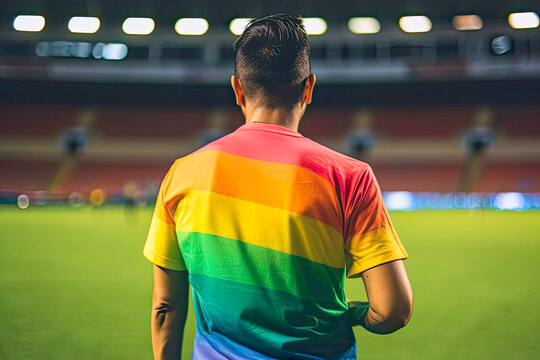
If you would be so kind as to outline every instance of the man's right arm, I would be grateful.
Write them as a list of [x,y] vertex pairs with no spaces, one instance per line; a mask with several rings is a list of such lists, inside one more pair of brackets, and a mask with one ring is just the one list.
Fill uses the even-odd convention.
[[[351,302],[349,305],[353,325],[360,325],[369,331],[378,334],[389,334],[405,326],[409,320],[412,314],[413,304],[413,296],[411,286],[402,260],[397,260],[380,265],[364,271],[361,275],[363,279],[369,303]],[[356,313],[358,318],[353,318]],[[363,311],[354,311],[359,309]]]
[[171,270],[154,265],[154,286],[151,321],[152,344],[154,357],[155,360],[176,360],[180,359],[181,354],[183,333],[187,315],[188,303],[188,294],[189,284],[187,271],[177,271]]

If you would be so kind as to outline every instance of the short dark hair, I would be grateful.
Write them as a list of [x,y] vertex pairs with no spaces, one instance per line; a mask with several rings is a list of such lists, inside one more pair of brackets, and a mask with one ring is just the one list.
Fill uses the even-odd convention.
[[250,21],[243,33],[234,43],[233,48],[236,54],[235,73],[241,83],[246,97],[255,101],[260,105],[270,108],[290,108],[301,100],[306,78],[311,74],[310,49],[307,34],[300,18],[285,14],[275,14]]

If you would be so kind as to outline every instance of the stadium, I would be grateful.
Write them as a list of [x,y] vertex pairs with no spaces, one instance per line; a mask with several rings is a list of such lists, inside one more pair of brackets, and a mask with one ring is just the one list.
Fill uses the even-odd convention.
[[[312,71],[318,76],[312,102],[300,124],[299,133],[337,151],[369,163],[376,175],[393,222],[410,258],[405,262],[415,294],[415,312],[408,326],[390,336],[377,336],[355,327],[359,359],[537,359],[540,291],[535,280],[540,270],[540,4],[532,0],[497,2],[482,0],[453,2],[384,0],[363,2],[217,1],[106,1],[26,0],[0,3],[0,319],[0,359],[146,359],[152,356],[149,315],[152,299],[152,267],[142,253],[160,183],[173,161],[231,132],[245,123],[229,83],[235,60],[232,44],[252,18],[280,12],[302,15],[311,46]],[[195,319],[191,306],[184,335],[183,358],[191,358]],[[346,279],[347,298],[366,299],[361,280]]]

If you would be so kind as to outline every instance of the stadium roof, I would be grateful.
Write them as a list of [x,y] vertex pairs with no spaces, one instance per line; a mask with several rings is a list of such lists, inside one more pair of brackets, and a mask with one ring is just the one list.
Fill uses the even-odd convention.
[[[231,70],[231,44],[234,37],[228,29],[232,19],[239,17],[256,17],[278,12],[320,17],[327,21],[329,31],[323,36],[312,38],[312,54],[319,84],[317,93],[321,103],[370,103],[404,101],[439,101],[443,92],[445,101],[456,102],[512,101],[516,102],[537,101],[540,87],[540,67],[536,61],[540,42],[538,28],[530,30],[512,30],[507,17],[512,12],[531,11],[540,14],[540,2],[536,0],[510,0],[506,1],[480,0],[367,0],[361,1],[239,0],[230,2],[219,0],[134,0],[20,0],[0,2],[0,103],[25,100],[111,102],[130,100],[135,103],[146,100],[150,86],[157,95],[150,100],[174,104],[178,102],[197,103],[212,91],[211,100],[227,105],[232,100],[228,80]],[[433,31],[422,38],[399,30],[398,20],[404,15],[426,15],[433,21]],[[210,28],[203,38],[177,35],[174,29],[175,22],[182,17],[202,17],[208,20]],[[353,35],[346,27],[350,17],[375,17],[382,23],[382,31],[374,37]],[[155,22],[155,30],[151,36],[133,36],[122,33],[122,22],[129,17],[151,17]],[[67,22],[74,16],[96,16],[102,23],[97,34],[70,34]],[[15,32],[13,21],[16,16],[21,15],[42,15],[46,20],[44,31],[37,33]],[[480,31],[465,34],[452,28],[452,17],[474,13],[483,20],[485,27]],[[126,60],[114,63],[101,52],[96,56],[93,51],[108,44],[130,49]],[[50,48],[73,51],[83,47],[94,49],[86,55],[87,62],[62,54],[40,54],[41,45]],[[214,81],[211,85],[200,80],[195,91],[192,84],[187,85],[182,73],[188,76],[205,74]],[[494,40],[504,40],[511,43],[506,53],[493,53]],[[336,92],[332,86],[350,84],[346,91]],[[194,71],[194,64],[207,66],[211,71]],[[98,82],[107,79],[108,87]],[[347,73],[352,68],[356,75]]]
[[181,1],[155,0],[128,1],[124,0],[109,1],[91,0],[20,0],[0,2],[0,30],[11,28],[13,16],[24,13],[45,15],[48,25],[55,27],[65,27],[70,17],[90,15],[103,19],[103,26],[117,26],[128,16],[147,16],[156,19],[158,25],[172,26],[179,17],[189,17],[194,16],[207,18],[211,25],[228,26],[230,20],[236,17],[254,17],[279,12],[285,12],[307,16],[321,16],[331,23],[345,23],[351,16],[374,16],[383,22],[394,22],[402,16],[420,14],[426,15],[436,22],[449,22],[454,15],[476,13],[486,20],[505,21],[509,13],[516,11],[540,11],[540,3],[536,0],[515,0],[507,1],[479,0],[457,0],[453,1],[437,0],[415,0],[411,1],[393,0],[373,0],[359,1],[341,0],[325,1],[275,0],[271,1],[253,0],[239,0],[232,2],[217,0],[185,0]]

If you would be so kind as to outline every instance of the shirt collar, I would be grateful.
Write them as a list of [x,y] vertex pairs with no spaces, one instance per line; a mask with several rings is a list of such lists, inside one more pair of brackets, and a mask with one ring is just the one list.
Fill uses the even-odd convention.
[[258,131],[262,131],[279,134],[291,136],[296,137],[304,137],[298,132],[283,126],[268,123],[258,122],[251,122],[241,125],[235,132],[249,131],[253,130]]

